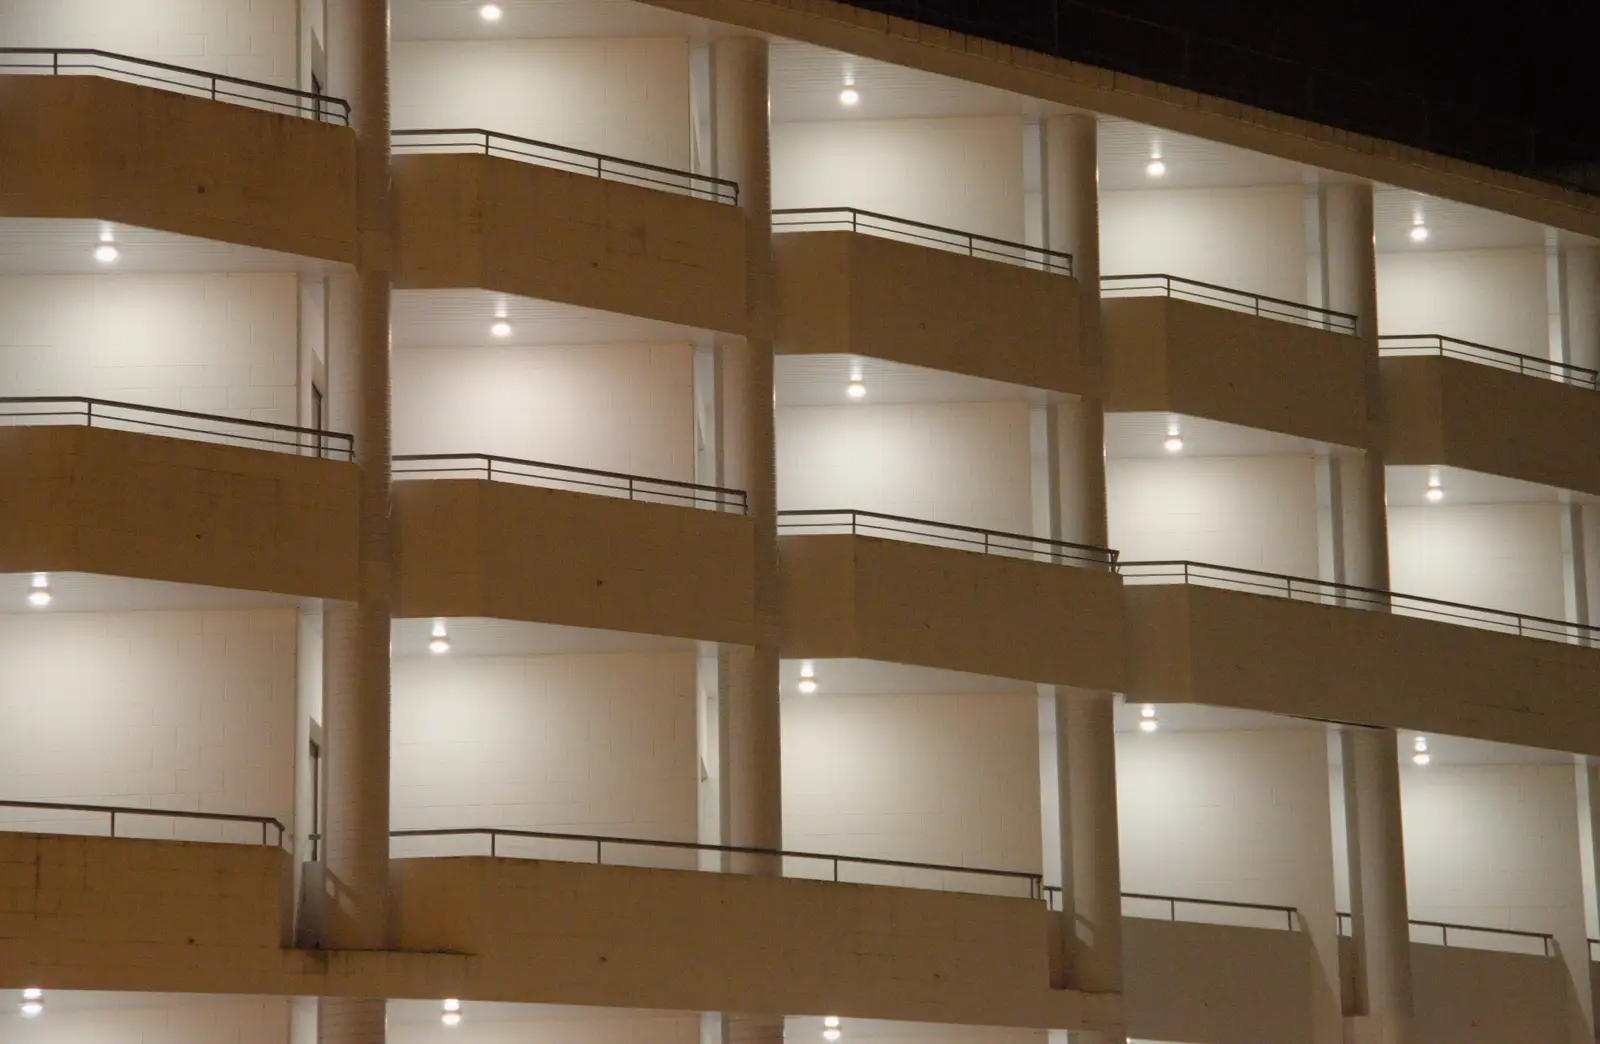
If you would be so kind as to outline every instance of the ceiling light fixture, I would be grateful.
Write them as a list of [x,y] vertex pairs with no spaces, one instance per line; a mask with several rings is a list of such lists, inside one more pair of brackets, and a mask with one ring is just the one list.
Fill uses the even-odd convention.
[[1152,158],[1145,168],[1147,175],[1152,178],[1159,178],[1164,177],[1167,172],[1167,168],[1163,160],[1158,156]]
[[1418,766],[1427,766],[1432,761],[1427,738],[1419,735],[1415,738],[1413,747],[1414,751],[1412,758],[1413,763]]
[[34,1019],[43,1013],[42,992],[36,988],[31,988],[23,991],[24,999],[18,1008],[22,1017],[28,1019]]
[[861,101],[861,95],[855,87],[853,78],[846,78],[844,85],[838,96],[841,104],[846,107],[854,107]]
[[1165,439],[1163,443],[1163,448],[1170,453],[1179,453],[1184,447],[1184,440],[1179,436],[1175,434]]
[[513,331],[513,327],[506,318],[500,317],[495,320],[490,327],[490,331],[492,335],[498,338],[505,338],[510,336]]
[[1430,234],[1425,222],[1424,216],[1419,209],[1414,215],[1413,226],[1410,230],[1409,237],[1412,242],[1420,244],[1427,241]]
[[867,390],[861,375],[862,374],[856,373],[852,375],[851,380],[847,386],[846,391],[847,395],[852,399],[860,400],[866,396]]
[[48,575],[44,573],[35,573],[32,580],[30,592],[27,597],[28,603],[32,606],[38,608],[48,607],[54,599],[49,589]]
[[1440,503],[1444,498],[1444,492],[1439,474],[1435,472],[1430,474],[1427,488],[1424,495],[1426,500],[1430,503]]
[[1160,724],[1155,707],[1150,704],[1146,704],[1141,708],[1139,726],[1140,730],[1147,733],[1152,733],[1158,730]]
[[440,618],[434,620],[428,648],[429,652],[434,655],[441,655],[448,652],[451,647],[444,620]]
[[109,264],[114,262],[121,256],[116,246],[110,242],[103,242],[96,246],[93,252],[93,256],[96,261],[103,264]]
[[29,987],[22,990],[22,996],[24,1000],[38,1000],[42,999],[42,989],[35,987]]
[[479,10],[479,16],[484,22],[492,24],[500,21],[503,16],[503,9],[498,3],[484,3]]
[[803,695],[814,695],[818,689],[818,684],[815,678],[814,664],[810,661],[803,661],[800,670],[800,676],[796,689]]
[[441,1023],[447,1027],[456,1027],[462,1022],[462,1004],[460,999],[444,999],[442,1003]]
[[841,1029],[834,1027],[824,1028],[822,1035],[825,1041],[831,1042],[835,1042],[839,1040],[841,1036]]
[[824,1019],[824,1028],[838,1028],[841,1023],[838,1016],[826,1016]]

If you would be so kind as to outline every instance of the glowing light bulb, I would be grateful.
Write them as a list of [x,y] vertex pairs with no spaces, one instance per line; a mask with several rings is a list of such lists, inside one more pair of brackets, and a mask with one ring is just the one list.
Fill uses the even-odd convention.
[[824,1028],[837,1028],[841,1025],[839,1016],[826,1016],[824,1019]]
[[499,318],[494,321],[490,327],[490,331],[492,335],[498,338],[502,338],[509,337],[513,331],[512,325],[504,318]]
[[42,989],[35,987],[29,987],[22,990],[22,998],[25,1000],[38,1000],[42,999]]
[[446,1011],[441,1014],[441,1021],[444,1026],[453,1028],[459,1025],[462,1021],[463,1015],[458,1011]]
[[31,606],[38,608],[48,607],[53,602],[53,597],[47,589],[37,589],[30,592],[26,599]]
[[1419,766],[1426,766],[1432,761],[1426,736],[1417,736],[1414,741],[1414,753],[1412,759],[1413,763]]
[[1158,157],[1152,158],[1145,168],[1148,176],[1154,178],[1159,178],[1164,177],[1167,172],[1167,168],[1164,162]]
[[116,246],[109,242],[104,242],[95,247],[93,254],[95,260],[103,264],[109,264],[114,262],[121,256]]
[[485,3],[480,7],[479,12],[480,17],[484,22],[493,24],[499,22],[503,16],[503,9],[498,3]]
[[798,691],[804,695],[812,695],[816,693],[818,689],[818,684],[814,678],[800,678],[797,687]]
[[859,400],[866,396],[867,390],[864,382],[859,379],[854,379],[847,386],[847,394],[850,398]]
[[428,649],[431,654],[436,655],[441,655],[446,653],[451,649],[451,644],[447,636],[439,635],[431,638],[428,644]]
[[462,1010],[462,1005],[460,999],[447,999],[442,1002],[443,1011],[448,1012],[458,1012]]
[[1181,451],[1184,447],[1184,440],[1179,436],[1175,434],[1168,437],[1163,443],[1163,448],[1170,453],[1176,453]]
[[839,102],[846,107],[854,107],[859,103],[861,97],[858,91],[852,86],[847,85],[839,94]]
[[22,1017],[29,1019],[35,1018],[42,1014],[44,1008],[42,1002],[35,1000],[27,1000],[22,1002],[19,1009]]
[[1422,224],[1416,224],[1410,231],[1409,235],[1412,242],[1420,244],[1427,241],[1430,234],[1428,228]]
[[1139,727],[1142,732],[1153,733],[1159,729],[1159,720],[1154,705],[1146,704],[1141,709]]

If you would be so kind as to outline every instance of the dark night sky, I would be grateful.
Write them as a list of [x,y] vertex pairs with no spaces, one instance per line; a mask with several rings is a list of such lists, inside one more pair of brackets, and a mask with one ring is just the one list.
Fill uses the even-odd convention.
[[[1448,104],[1468,112],[1491,114],[1516,125],[1587,141],[1586,156],[1600,160],[1600,0],[1502,0],[1494,6],[1468,0],[1235,0],[1083,0],[1095,6],[1146,19],[1424,95],[1433,104]],[[1051,0],[929,0],[976,17],[1047,21]]]

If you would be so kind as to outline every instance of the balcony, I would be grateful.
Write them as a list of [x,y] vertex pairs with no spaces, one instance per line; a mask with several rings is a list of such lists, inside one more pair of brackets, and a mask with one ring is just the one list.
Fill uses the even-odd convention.
[[0,199],[0,217],[107,221],[338,262],[356,260],[354,134],[346,127],[349,105],[339,99],[92,49],[0,49],[0,135],[8,144],[7,192]]
[[407,129],[394,131],[394,194],[398,228],[396,286],[405,289],[483,289],[725,332],[742,334],[745,324],[745,225],[733,182],[480,129]]
[[1123,642],[1113,550],[898,516],[846,509],[779,512],[780,555],[786,575],[784,658],[863,658],[1037,682],[1121,691],[1123,680]]
[[[486,830],[449,832],[491,855],[400,858],[394,862],[401,944],[407,949],[472,953],[472,991],[461,996],[584,1004],[637,1005],[684,1010],[826,1011],[857,1019],[917,1019],[976,1025],[1045,1028],[1103,1026],[1113,1018],[1116,1000],[1049,988],[1049,911],[1039,896],[1038,875],[767,850]],[[904,875],[911,887],[853,883],[887,873]],[[987,879],[1014,897],[966,891]],[[408,830],[397,841],[440,840]]]
[[395,509],[399,567],[399,617],[487,617],[745,644],[753,642],[753,526],[745,516],[745,495],[742,491],[491,455],[426,454],[395,457]]
[[63,397],[19,398],[0,398],[0,478],[17,498],[0,544],[0,572],[83,572],[317,597],[353,598],[356,584],[356,475],[349,436],[313,429],[96,399]]
[[[1380,366],[1389,426],[1387,464],[1446,465],[1600,495],[1600,459],[1592,450],[1600,439],[1600,398],[1596,371],[1438,335],[1380,337]],[[1484,424],[1485,417],[1496,417],[1496,423]]]
[[1108,370],[1108,404],[1116,412],[1158,412],[1188,415],[1350,447],[1363,447],[1367,440],[1365,385],[1368,343],[1356,337],[1355,316],[1167,275],[1106,276],[1101,282],[1103,331]]
[[1078,282],[1073,278],[1070,255],[852,208],[775,210],[773,217],[778,353],[796,355],[855,355],[1069,393],[1099,392],[1099,367],[1079,354]]
[[1553,749],[1600,753],[1600,707],[1581,696],[1600,681],[1600,628],[1504,611],[1296,577],[1190,562],[1132,562],[1121,564],[1130,648],[1128,699],[1144,702],[1191,702],[1442,733]]

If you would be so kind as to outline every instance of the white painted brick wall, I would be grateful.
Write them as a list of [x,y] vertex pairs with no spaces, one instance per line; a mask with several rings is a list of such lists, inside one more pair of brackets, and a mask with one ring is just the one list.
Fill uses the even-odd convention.
[[[794,850],[1038,873],[1041,861],[1036,700],[1030,695],[947,695],[843,696],[785,699],[782,708],[785,848]],[[915,871],[844,869],[844,879],[1017,895],[1016,887],[967,876],[942,882]],[[813,877],[832,870],[791,860],[788,874]]]
[[0,46],[94,48],[287,87],[296,86],[296,0],[8,0],[0,6]]
[[[522,657],[450,657],[397,660],[393,678],[392,818],[397,829],[490,826],[558,832],[687,841],[697,837],[695,679],[694,654],[666,652]],[[485,852],[487,843],[448,839],[435,842],[400,841],[394,855]],[[553,858],[593,858],[593,848],[571,844],[525,843],[501,851]],[[643,850],[621,850],[607,855],[607,861],[662,866],[684,861]]]
[[410,349],[396,351],[393,372],[395,453],[486,453],[684,481],[693,480],[694,440],[691,348],[684,344],[619,346]]
[[[294,611],[277,609],[221,612],[0,613],[0,721],[0,798],[166,808],[272,816],[289,826],[292,822],[296,648]],[[118,836],[259,842],[259,828],[161,819],[119,818]],[[106,816],[0,809],[0,821],[12,828],[103,835]]]
[[297,283],[293,273],[214,274],[21,275],[0,277],[0,387],[6,395],[81,395],[279,423],[296,423]]
[[1428,251],[1379,255],[1377,262],[1380,328],[1382,335],[1441,334],[1542,358],[1548,357],[1549,347],[1545,289],[1545,259],[1541,248],[1465,251]]
[[1258,456],[1254,457],[1200,457],[1177,459],[1111,459],[1107,463],[1109,539],[1125,561],[1182,559],[1310,577],[1318,575],[1317,515],[1314,467],[1311,457]]
[[1400,592],[1557,619],[1567,619],[1558,504],[1500,504],[1454,505],[1446,503],[1421,507],[1390,507],[1388,525],[1392,588]]
[[1029,533],[1032,513],[1028,407],[1020,401],[899,405],[785,408],[778,411],[777,434],[779,507],[783,510],[855,508],[1016,533]]

